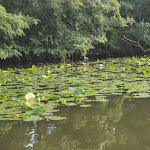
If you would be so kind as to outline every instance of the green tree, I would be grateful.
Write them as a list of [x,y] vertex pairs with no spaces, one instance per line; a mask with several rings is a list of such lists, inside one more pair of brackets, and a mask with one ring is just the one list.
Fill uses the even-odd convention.
[[7,13],[5,8],[0,4],[0,57],[1,59],[5,59],[14,55],[17,56],[21,55],[21,53],[15,48],[16,46],[16,44],[13,39],[16,37],[25,35],[23,30],[26,29],[27,29],[33,24],[37,24],[38,22],[38,20],[36,19],[34,19],[28,16],[23,16],[20,12],[18,15],[9,13]]
[[122,39],[127,42],[133,45],[140,50],[142,50],[145,54],[145,52],[150,51],[150,20],[149,15],[150,11],[149,9],[150,1],[146,0],[139,0],[135,1],[131,0],[133,1],[122,1],[122,4],[125,10],[127,8],[129,10],[127,14],[134,17],[135,21],[135,24],[122,35]]
[[112,51],[110,53],[118,52],[121,53],[122,51],[122,55],[133,54],[131,55],[137,54],[148,53],[146,52],[150,51],[150,20],[149,15],[150,11],[149,9],[150,1],[148,0],[125,0],[121,0],[120,2],[121,6],[121,10],[120,14],[124,17],[132,17],[134,20],[135,21],[133,25],[129,27],[124,26],[124,27],[119,29],[113,28],[110,30],[109,35],[109,39],[105,46],[108,46],[104,49],[108,48]]
[[[124,27],[133,22],[132,18],[129,17],[125,19],[121,17],[120,12],[120,8],[121,6],[117,0],[103,0],[103,2],[100,0],[43,0],[45,1],[37,0],[22,0],[22,4],[17,0],[13,1],[7,0],[2,3],[7,9],[13,13],[17,13],[22,11],[23,14],[28,15],[34,18],[37,18],[42,21],[39,23],[37,27],[31,27],[31,30],[25,32],[26,36],[19,40],[17,39],[16,43],[18,43],[18,48],[20,53],[25,53],[26,55],[33,54],[40,56],[40,54],[44,53],[48,53],[58,57],[59,56],[63,58],[70,55],[76,53],[81,53],[85,58],[88,50],[94,49],[96,45],[104,43],[107,41],[107,37],[108,31],[115,27],[116,28]],[[15,10],[12,8],[16,8]]]

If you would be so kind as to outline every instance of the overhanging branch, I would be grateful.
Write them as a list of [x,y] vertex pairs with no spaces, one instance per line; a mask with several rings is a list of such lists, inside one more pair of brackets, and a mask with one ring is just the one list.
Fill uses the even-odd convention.
[[144,53],[148,51],[150,51],[150,48],[146,49],[145,49],[140,45],[139,41],[140,43],[140,39],[139,38],[138,42],[134,41],[130,39],[129,39],[124,35],[122,39],[121,37],[122,40],[136,46],[137,48],[138,46],[141,50],[142,48],[142,50]]

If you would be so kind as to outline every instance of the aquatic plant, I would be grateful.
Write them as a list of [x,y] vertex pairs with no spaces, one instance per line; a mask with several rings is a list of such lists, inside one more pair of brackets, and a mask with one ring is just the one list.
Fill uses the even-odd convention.
[[2,69],[0,73],[0,120],[21,120],[28,121],[54,118],[47,116],[55,116],[55,113],[60,105],[66,107],[72,106],[81,105],[81,107],[86,107],[90,106],[87,102],[94,101],[107,103],[109,95],[121,95],[126,93],[128,95],[132,98],[146,98],[150,97],[150,70],[149,63],[150,57],[145,57],[141,58],[136,58],[136,63],[134,58],[122,58],[110,59],[93,62],[88,62],[86,63],[80,62],[76,64],[69,64],[47,65],[41,65],[37,66],[33,65],[31,68],[23,69],[14,69],[10,68],[5,70]]

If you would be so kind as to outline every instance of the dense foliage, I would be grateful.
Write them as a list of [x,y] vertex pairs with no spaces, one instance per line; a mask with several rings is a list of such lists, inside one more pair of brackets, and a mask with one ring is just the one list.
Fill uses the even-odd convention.
[[123,28],[118,30],[118,29],[113,28],[110,33],[108,42],[105,46],[109,47],[111,49],[111,53],[110,51],[109,54],[115,52],[126,54],[134,55],[135,54],[145,54],[149,52],[150,50],[150,20],[149,16],[150,12],[149,5],[150,7],[150,1],[148,0],[122,0],[120,1],[121,7],[121,12],[120,12],[122,16],[126,17],[130,16],[130,17],[134,18],[135,22],[132,26]]
[[[22,35],[24,29],[28,27],[28,23],[34,20],[26,15],[28,15],[32,17],[41,20],[37,26],[32,26],[30,30],[25,31],[26,36],[21,37],[17,37],[13,40],[13,44],[17,53],[29,55],[34,54],[39,55],[46,52],[50,54],[60,56],[63,58],[72,54],[76,53],[80,53],[85,57],[88,50],[93,49],[98,45],[107,41],[107,35],[108,31],[114,28],[125,27],[133,23],[133,19],[129,17],[122,18],[120,14],[120,8],[121,6],[117,0],[104,0],[103,2],[100,0],[57,0],[59,1],[51,0],[21,0],[23,1],[17,0],[12,1],[10,0],[5,0],[0,3],[6,8],[9,13],[17,14],[16,17],[23,16],[18,12],[22,11],[22,14],[26,16],[26,20],[23,20],[25,24],[21,28],[21,20],[18,20],[17,28],[20,30],[19,35]],[[12,27],[17,22],[8,22],[8,26]],[[12,47],[11,43],[6,50],[6,47],[4,52],[8,52],[8,49]],[[10,39],[8,37],[4,43],[10,43]],[[11,55],[6,55],[3,58],[9,57]],[[17,30],[15,30],[14,34],[17,34]],[[3,39],[1,37],[1,42]]]
[[4,7],[0,4],[0,42],[1,40],[0,47],[0,58],[5,59],[14,55],[17,56],[21,55],[21,53],[16,49],[15,45],[16,45],[13,39],[14,37],[23,36],[24,34],[23,28],[24,29],[25,29],[29,28],[31,24],[37,24],[37,20],[32,18],[28,16],[23,16],[20,12],[18,15],[9,13],[7,13]]
[[[149,27],[150,29],[149,11],[148,7],[150,3],[149,0],[133,0],[127,1],[123,0],[119,1],[115,0],[66,0],[26,0],[15,0],[13,1],[9,0],[1,1],[0,14],[1,21],[0,24],[0,30],[1,34],[0,39],[1,42],[0,47],[0,57],[3,59],[13,56],[19,56],[23,54],[23,56],[31,56],[36,55],[41,57],[44,53],[44,59],[50,55],[63,58],[72,57],[75,53],[86,58],[87,51],[91,55],[105,55],[109,56],[116,55],[132,55],[149,51],[150,42]],[[30,26],[35,23],[38,26]],[[30,27],[27,31],[26,29]]]

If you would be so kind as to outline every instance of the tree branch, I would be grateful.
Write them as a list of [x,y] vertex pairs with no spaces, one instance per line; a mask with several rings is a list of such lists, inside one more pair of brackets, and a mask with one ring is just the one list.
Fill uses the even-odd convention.
[[122,40],[136,46],[137,48],[138,46],[141,50],[142,48],[142,50],[144,53],[148,51],[150,51],[150,48],[149,48],[145,50],[140,44],[140,42],[139,44],[140,40],[139,38],[138,42],[134,41],[130,39],[129,39],[124,35],[122,39],[121,37]]

